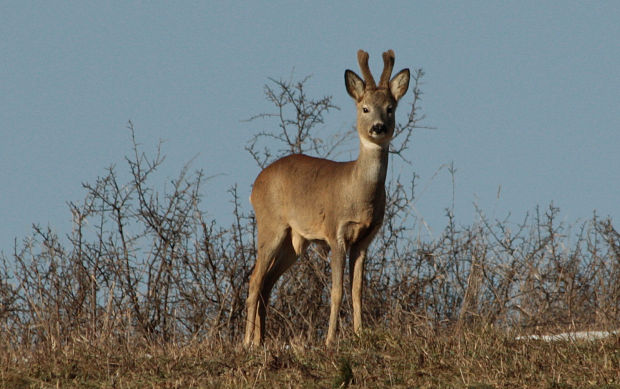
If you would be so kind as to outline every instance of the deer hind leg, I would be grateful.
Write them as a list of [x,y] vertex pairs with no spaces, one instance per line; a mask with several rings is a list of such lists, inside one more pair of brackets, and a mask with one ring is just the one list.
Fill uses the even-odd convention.
[[254,336],[254,343],[258,344],[264,339],[266,311],[272,290],[277,281],[295,262],[298,256],[297,251],[294,246],[298,242],[291,236],[295,235],[289,231],[277,253],[271,267],[269,268],[265,277],[258,302],[257,314],[255,319]]
[[247,315],[246,328],[244,340],[244,346],[248,347],[252,345],[252,339],[254,335],[254,342],[257,346],[262,340],[261,333],[255,334],[256,320],[258,316],[258,304],[260,296],[265,280],[268,271],[277,257],[279,251],[287,236],[287,228],[276,229],[270,228],[266,225],[258,225],[258,250],[256,262],[253,269],[249,284],[248,297],[246,301]]

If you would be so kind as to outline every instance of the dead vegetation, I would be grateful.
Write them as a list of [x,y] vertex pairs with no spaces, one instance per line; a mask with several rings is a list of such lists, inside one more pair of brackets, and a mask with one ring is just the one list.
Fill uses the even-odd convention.
[[[331,351],[321,345],[328,320],[329,265],[324,251],[314,247],[282,278],[273,295],[267,323],[270,336],[265,347],[247,351],[239,347],[243,331],[248,278],[255,258],[255,225],[252,214],[239,202],[236,186],[229,190],[234,221],[229,227],[207,217],[210,195],[203,192],[204,173],[186,168],[162,190],[153,178],[164,159],[158,149],[150,155],[140,150],[130,122],[132,149],[123,169],[112,166],[96,182],[84,184],[84,201],[69,204],[74,227],[66,237],[59,237],[51,229],[35,225],[31,236],[16,244],[12,254],[0,257],[0,387],[332,387],[539,387],[560,388],[583,387],[620,388],[620,340],[617,334],[595,342],[567,341],[548,343],[533,340],[517,341],[515,336],[536,333],[556,333],[571,329],[615,330],[620,322],[620,235],[611,220],[594,215],[589,220],[571,225],[559,221],[557,207],[536,208],[520,221],[488,219],[482,210],[469,226],[457,223],[450,208],[446,210],[446,227],[436,239],[419,238],[418,220],[411,207],[415,194],[415,179],[408,183],[395,176],[388,183],[387,218],[368,255],[363,313],[367,329],[360,338],[350,334],[351,303],[345,292],[338,345]],[[321,123],[324,111],[335,108],[329,99],[312,100],[305,95],[304,82],[274,82],[266,91],[274,96],[278,114],[257,117],[300,126],[287,137],[263,133],[247,146],[258,163],[265,163],[293,145],[308,144],[307,151],[333,153],[334,148],[312,137],[314,126]],[[418,127],[421,71],[417,72],[414,97],[394,148],[393,162],[403,162],[412,131]],[[262,152],[258,145],[264,138],[291,143]],[[301,114],[295,121],[285,120],[290,107]]]
[[193,340],[186,343],[134,343],[104,341],[93,343],[84,338],[77,338],[51,352],[40,350],[23,353],[2,353],[0,374],[0,388],[90,387],[117,388],[255,387],[260,388],[287,387],[415,387],[426,388],[449,387],[486,388],[619,388],[620,339],[618,335],[595,342],[560,342],[516,341],[512,333],[492,327],[467,328],[459,331],[437,330],[421,324],[398,332],[393,328],[374,328],[357,337],[348,332],[341,337],[334,350],[327,350],[320,340],[310,343],[297,338],[285,341],[270,339],[264,348],[245,350],[237,343],[212,340]]

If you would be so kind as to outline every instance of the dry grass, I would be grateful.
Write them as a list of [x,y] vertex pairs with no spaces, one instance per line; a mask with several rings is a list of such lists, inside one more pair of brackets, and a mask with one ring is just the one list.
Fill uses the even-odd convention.
[[[84,183],[85,197],[81,203],[69,203],[74,228],[66,237],[58,237],[51,228],[34,227],[33,235],[16,244],[11,255],[0,254],[0,388],[52,388],[321,387],[620,388],[620,334],[596,341],[515,341],[516,336],[577,330],[617,330],[620,316],[620,233],[611,220],[596,216],[573,225],[561,221],[558,207],[538,208],[518,223],[505,219],[491,219],[478,209],[478,218],[469,225],[459,225],[448,208],[446,229],[432,239],[418,236],[422,221],[414,213],[415,176],[410,184],[393,177],[387,184],[387,206],[384,224],[373,245],[366,264],[363,315],[368,330],[360,337],[350,334],[351,301],[345,292],[339,343],[329,351],[323,345],[329,303],[330,265],[325,252],[311,249],[277,284],[267,319],[268,345],[248,351],[239,346],[244,327],[248,277],[254,263],[256,227],[253,215],[242,208],[235,186],[230,190],[233,220],[230,228],[210,219],[202,206],[204,172],[191,173],[186,166],[166,190],[153,183],[153,177],[164,158],[159,148],[151,157],[140,150],[130,123],[132,153],[126,160],[128,174],[119,173],[113,165],[93,183]],[[332,107],[328,100],[308,100],[300,84],[276,83],[269,96],[279,89],[293,100],[270,100],[279,108],[295,107],[310,116]],[[400,141],[393,147],[396,155],[407,149],[412,130],[418,127],[417,103],[421,95],[416,83],[408,121],[399,124]],[[322,139],[312,137],[312,128],[274,115],[297,128],[291,145],[322,145]],[[254,141],[247,148],[256,160],[264,163],[289,147],[262,154]],[[260,139],[286,140],[278,134],[262,134]],[[309,148],[328,155],[334,148]]]
[[17,350],[5,353],[1,360],[0,388],[37,388],[60,387],[126,388],[247,387],[265,388],[282,387],[383,387],[556,388],[620,388],[620,339],[618,335],[598,341],[563,342],[515,341],[514,335],[491,327],[461,330],[457,335],[447,329],[438,332],[416,327],[397,333],[393,330],[369,330],[359,338],[348,334],[342,336],[338,345],[332,351],[319,344],[308,344],[294,339],[288,344],[271,339],[266,346],[248,351],[236,344],[221,342],[192,342],[186,345],[106,344],[91,343],[85,339],[77,339],[70,345],[52,352]]

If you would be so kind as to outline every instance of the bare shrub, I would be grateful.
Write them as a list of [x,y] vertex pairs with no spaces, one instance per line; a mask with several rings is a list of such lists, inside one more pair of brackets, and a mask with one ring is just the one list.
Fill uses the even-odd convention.
[[[126,172],[111,166],[95,182],[82,184],[86,194],[82,202],[69,204],[74,226],[66,237],[59,237],[53,229],[34,225],[32,235],[16,244],[11,256],[0,256],[0,349],[5,358],[25,350],[54,351],[78,341],[90,344],[125,345],[146,342],[181,342],[196,338],[238,343],[243,330],[248,279],[255,256],[255,225],[252,213],[240,206],[236,185],[228,190],[234,222],[228,227],[208,218],[202,208],[204,173],[186,167],[162,189],[154,186],[153,179],[164,160],[159,147],[151,156],[139,149],[132,123],[128,123],[132,150],[125,162]],[[423,240],[415,232],[421,222],[413,211],[416,177],[413,172],[405,178],[391,177],[386,184],[387,204],[384,224],[367,257],[363,312],[368,325],[395,331],[490,325],[531,332],[544,327],[614,328],[620,320],[620,235],[611,220],[596,216],[573,226],[558,221],[558,208],[536,209],[517,224],[510,220],[490,220],[478,209],[478,220],[469,225],[458,224],[450,207],[446,211],[446,226],[439,238]],[[259,131],[246,147],[260,167],[279,156],[293,152],[309,152],[322,157],[336,153],[347,134],[338,134],[328,142],[316,136],[317,127],[334,107],[329,96],[314,100],[305,94],[307,78],[297,82],[272,81],[265,89],[266,98],[275,104],[275,114],[261,114],[252,119],[264,119],[275,132]],[[313,245],[276,286],[268,319],[269,333],[278,338],[312,341],[323,337],[328,317],[329,265],[325,248]],[[414,90],[408,114],[397,126],[399,134],[393,145],[392,164],[406,164],[406,153],[415,130],[420,127],[421,82],[423,71],[414,72]],[[350,320],[351,309],[346,292],[341,320]]]
[[[423,322],[432,322],[436,326],[454,325],[489,324],[518,329],[546,326],[614,326],[618,319],[618,276],[618,237],[610,219],[602,222],[596,217],[579,225],[577,234],[567,225],[557,222],[558,209],[551,204],[544,214],[536,207],[533,218],[528,215],[521,223],[515,224],[509,220],[488,220],[482,210],[478,210],[479,220],[469,226],[458,225],[450,208],[446,210],[447,224],[442,234],[436,239],[425,242],[415,235],[419,220],[413,211],[415,176],[413,172],[411,181],[405,182],[394,176],[386,182],[387,204],[384,225],[375,239],[367,260],[364,314],[373,324],[393,328]],[[272,84],[265,87],[266,98],[275,104],[277,113],[258,115],[251,119],[270,119],[282,133],[259,132],[246,147],[261,167],[279,157],[292,152],[310,152],[322,158],[334,153],[347,134],[335,134],[336,143],[325,152],[315,146],[323,141],[314,138],[314,126],[323,122],[323,114],[330,110],[329,98],[314,100],[305,96],[304,87],[307,78],[297,83],[270,80]],[[268,321],[277,336],[320,336],[327,319],[329,268],[326,251],[318,247],[308,252],[282,279],[272,298],[272,319]],[[405,154],[414,130],[428,127],[420,125],[425,116],[420,115],[422,69],[414,72],[413,97],[405,120],[397,124],[397,135],[391,147],[392,154],[407,163]],[[256,141],[264,136],[275,141],[274,152],[264,153],[262,159],[257,157]],[[290,104],[297,109],[297,118],[313,115],[320,117],[320,121],[302,122],[287,118],[285,109]],[[342,320],[351,317],[350,306],[345,304]],[[454,166],[449,165],[450,174],[455,175]],[[309,112],[303,112],[304,107],[312,107]]]
[[49,228],[34,227],[34,233],[14,253],[11,259],[2,258],[4,274],[0,285],[3,304],[0,313],[0,331],[16,344],[42,344],[53,348],[78,336],[101,340],[106,338],[156,340],[181,340],[189,336],[204,335],[233,338],[238,331],[245,285],[253,252],[253,221],[240,209],[235,187],[231,189],[235,223],[226,229],[207,219],[199,207],[201,199],[200,190],[204,176],[201,170],[191,174],[187,165],[170,184],[170,188],[159,191],[149,183],[164,159],[158,148],[152,158],[140,151],[134,136],[133,124],[129,123],[133,154],[126,159],[130,178],[123,183],[114,165],[93,184],[82,184],[87,193],[82,203],[69,203],[73,219],[73,229],[67,238],[68,246]]

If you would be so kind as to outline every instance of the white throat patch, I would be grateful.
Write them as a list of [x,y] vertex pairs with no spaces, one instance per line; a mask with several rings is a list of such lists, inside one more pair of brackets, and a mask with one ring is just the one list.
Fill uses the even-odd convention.
[[363,147],[370,150],[382,150],[384,147],[375,143],[371,142],[363,137],[360,136],[360,139],[362,146]]

